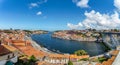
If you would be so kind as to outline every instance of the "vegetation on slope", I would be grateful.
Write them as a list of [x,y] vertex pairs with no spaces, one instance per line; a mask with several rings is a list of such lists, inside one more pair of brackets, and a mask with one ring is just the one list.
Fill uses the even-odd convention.
[[75,51],[75,54],[78,56],[87,55],[88,53],[86,51],[82,50],[77,50],[79,51]]

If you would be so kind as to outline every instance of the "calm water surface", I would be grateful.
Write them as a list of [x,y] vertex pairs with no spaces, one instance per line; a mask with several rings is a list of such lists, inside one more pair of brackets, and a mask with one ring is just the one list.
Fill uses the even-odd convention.
[[51,37],[52,33],[52,32],[47,33],[49,34],[42,34],[38,35],[38,34],[31,35],[32,39],[38,43],[38,44],[42,45],[48,49],[52,51],[55,51],[63,53],[68,53],[72,54],[73,53],[77,50],[83,49],[84,50],[88,52],[89,55],[90,53],[90,56],[94,56],[100,54],[105,53],[105,48],[102,44],[93,42],[83,42],[73,41],[61,39]]

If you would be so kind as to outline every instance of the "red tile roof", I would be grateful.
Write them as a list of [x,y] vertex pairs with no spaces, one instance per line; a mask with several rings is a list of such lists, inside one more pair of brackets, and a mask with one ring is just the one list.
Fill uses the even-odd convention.
[[0,56],[10,53],[12,52],[10,51],[6,48],[4,46],[0,45]]

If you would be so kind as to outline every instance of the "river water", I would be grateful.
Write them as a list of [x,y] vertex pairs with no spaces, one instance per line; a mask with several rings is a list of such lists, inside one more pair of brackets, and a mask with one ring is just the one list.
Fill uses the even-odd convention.
[[87,51],[90,56],[93,56],[105,53],[105,48],[102,44],[94,42],[85,42],[73,41],[61,39],[55,38],[51,36],[52,34],[52,32],[47,33],[49,34],[35,34],[31,35],[32,39],[39,44],[52,51],[62,53],[66,53],[71,54],[75,52],[77,50],[82,50],[82,49],[86,51],[86,53]]

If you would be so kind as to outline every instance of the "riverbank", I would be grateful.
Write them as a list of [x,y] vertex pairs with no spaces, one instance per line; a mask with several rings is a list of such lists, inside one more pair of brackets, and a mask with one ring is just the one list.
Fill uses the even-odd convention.
[[[51,53],[51,55],[55,55],[54,56],[58,55],[60,54],[55,54],[49,51],[44,50],[44,48],[41,48],[40,45],[39,45],[35,42],[29,37],[28,36],[29,40],[33,41],[32,42],[32,46],[37,49],[39,49],[43,51]],[[105,53],[103,53],[103,54],[91,57],[88,58],[92,60],[93,59],[102,57],[107,56],[111,56],[111,53],[113,53],[113,50],[110,51]],[[71,57],[73,55],[62,55],[66,58],[67,56]],[[45,60],[46,62],[50,63],[52,62],[48,62],[51,60]],[[90,62],[96,64],[99,62]],[[68,61],[68,60],[67,58],[66,60],[67,62],[64,63],[67,63]],[[57,63],[57,60],[53,60],[56,61]],[[105,61],[108,62],[109,64],[109,61]],[[75,56],[78,57],[80,56]],[[84,56],[87,57],[89,56]],[[112,59],[111,57],[110,59]],[[84,61],[86,62],[88,61]],[[52,63],[54,63],[53,61]],[[59,56],[57,56],[57,57],[58,57]],[[82,58],[83,58],[83,57],[82,56]],[[50,57],[50,59],[51,59],[51,58]],[[113,58],[113,60],[114,60],[114,59]],[[77,59],[77,61],[78,61],[78,60]],[[87,63],[87,64],[88,64],[89,63]],[[103,63],[102,62],[102,64],[103,64]]]
[[77,38],[70,36],[63,36],[61,37],[56,35],[52,35],[52,37],[61,39],[70,40],[83,42],[94,42],[98,39],[94,38]]
[[36,49],[41,50],[49,54],[53,53],[56,54],[58,53],[56,53],[51,51],[46,48],[42,47],[37,43],[34,41],[33,41],[31,37],[26,36],[27,39],[31,41],[32,48],[33,47]]
[[[109,55],[112,51],[111,49],[111,51],[104,53],[103,54],[91,57],[89,57],[89,59],[98,58],[106,56],[111,56]],[[35,46],[37,44],[36,42]],[[96,61],[95,65],[97,63]],[[69,56],[71,56],[70,54]],[[39,45],[38,44],[38,46],[39,46]],[[44,50],[43,49],[43,51],[44,51]],[[54,54],[53,53],[53,55],[54,55]],[[58,55],[58,54],[57,53],[57,55]],[[63,54],[63,56],[64,56],[64,55]],[[67,56],[66,55],[66,57],[67,57]],[[47,61],[48,63],[48,60]],[[108,61],[107,60],[107,62],[108,62]]]
[[30,38],[32,37],[27,37],[26,35],[26,39],[30,40],[31,42],[32,47],[36,49],[45,53],[46,55],[42,58],[40,59],[45,59],[40,61],[45,61],[45,62],[54,64],[58,63],[59,64],[63,64],[63,65],[68,63],[69,60],[74,61],[72,60],[77,61],[80,59],[85,58],[89,58],[89,55],[85,55],[79,56],[72,54],[63,54],[55,53],[50,51],[45,48],[44,48],[39,45],[34,41]]
[[103,45],[95,42],[84,42],[74,41],[62,39],[51,37],[53,33],[54,32],[50,32],[47,34],[43,34],[39,35],[37,34],[31,35],[32,39],[36,42],[37,42],[37,44],[41,46],[41,45],[49,50],[53,52],[58,53],[60,52],[61,55],[61,53],[64,54],[62,53],[69,54],[74,54],[75,51],[80,50],[86,50],[84,51],[88,52],[89,55],[92,56],[98,55],[104,53],[105,51],[104,52],[105,49]]
[[58,31],[53,33],[52,36],[52,37],[56,37],[57,38],[69,40],[82,41],[91,41],[89,42],[93,41],[92,42],[97,40],[97,36],[101,35],[100,34],[96,32],[90,31],[78,31],[80,30],[76,31],[72,30],[73,31],[66,30],[68,31]]
[[[53,54],[51,53],[55,54],[59,54],[60,53],[53,52],[44,47],[42,47],[37,43],[34,41],[33,41],[31,37],[26,37],[32,42],[32,46],[37,49],[41,50],[48,53],[49,54]],[[110,52],[105,52],[105,53],[99,55],[93,56],[90,57],[100,57],[105,56],[103,55]],[[67,55],[71,55],[69,54],[67,53]],[[66,53],[61,53],[64,54]]]

